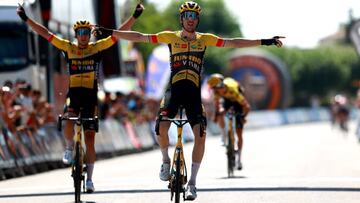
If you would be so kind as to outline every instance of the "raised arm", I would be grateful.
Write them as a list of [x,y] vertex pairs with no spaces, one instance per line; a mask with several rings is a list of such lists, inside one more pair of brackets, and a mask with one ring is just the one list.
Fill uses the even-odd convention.
[[52,33],[46,28],[40,24],[30,18],[28,18],[24,9],[20,4],[17,9],[17,13],[22,20],[29,25],[32,29],[33,30],[41,36],[46,39],[48,39],[51,37]]
[[127,19],[118,29],[119,30],[131,30],[131,29],[134,24],[136,20],[142,13],[144,9],[144,6],[143,5],[139,3],[136,7],[132,16]]
[[277,45],[275,46],[280,47],[282,46],[282,42],[278,39],[283,38],[285,38],[286,37],[276,36],[270,39],[263,39],[253,40],[238,38],[225,38],[224,41],[224,47],[240,48],[257,46],[262,45],[266,45],[268,46],[273,45]]

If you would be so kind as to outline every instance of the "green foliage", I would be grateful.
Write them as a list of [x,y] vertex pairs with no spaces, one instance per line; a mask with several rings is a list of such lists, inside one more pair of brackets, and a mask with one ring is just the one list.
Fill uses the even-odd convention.
[[309,98],[313,95],[320,97],[324,104],[329,102],[329,97],[337,93],[344,93],[350,95],[354,95],[356,91],[356,87],[352,86],[352,81],[360,79],[360,73],[359,69],[360,65],[360,61],[353,47],[341,46],[332,46],[330,47],[321,47],[314,49],[305,50],[299,49],[287,49],[289,48],[275,49],[271,48],[270,51],[284,61],[288,68],[291,76],[293,87],[293,93],[294,97],[293,102],[293,106],[304,106],[309,105]]

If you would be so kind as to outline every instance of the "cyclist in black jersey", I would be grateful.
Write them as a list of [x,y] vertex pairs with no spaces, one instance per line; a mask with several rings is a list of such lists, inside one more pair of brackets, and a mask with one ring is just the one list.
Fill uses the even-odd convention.
[[[182,27],[181,31],[166,31],[155,34],[147,34],[131,31],[118,31],[100,27],[96,29],[100,31],[110,33],[115,37],[137,42],[158,43],[164,43],[168,45],[171,53],[170,65],[171,67],[171,75],[169,85],[161,104],[159,113],[159,117],[165,116],[171,118],[175,116],[178,110],[179,104],[185,107],[187,117],[192,127],[195,138],[192,159],[191,176],[186,189],[186,199],[193,200],[197,197],[196,190],[196,177],[203,157],[205,146],[205,129],[206,121],[201,102],[200,84],[204,53],[207,46],[228,47],[241,48],[262,45],[276,45],[278,48],[282,46],[281,37],[276,36],[270,39],[252,40],[237,38],[223,38],[207,33],[202,33],[196,32],[201,11],[201,7],[195,2],[190,1],[182,4],[179,10],[180,16],[179,20]],[[167,133],[170,126],[170,122],[160,122],[157,129],[158,141],[163,157],[160,175],[161,180],[167,181],[170,176],[170,159],[168,153],[168,149],[169,141]]]
[[[90,42],[92,26],[88,20],[77,21],[73,26],[77,43],[74,43],[56,36],[43,26],[27,16],[23,7],[20,4],[17,9],[17,13],[22,20],[31,27],[34,31],[47,40],[56,47],[64,52],[67,61],[69,76],[69,87],[66,105],[66,114],[70,116],[77,116],[80,112],[82,117],[93,117],[97,115],[97,93],[98,87],[97,80],[101,56],[100,52],[112,46],[117,40],[112,36],[94,42]],[[94,146],[95,138],[95,126],[93,122],[84,123],[86,151],[85,159],[86,159],[87,170],[86,191],[90,193],[94,191],[94,187],[92,177],[96,155]],[[70,121],[65,123],[65,128],[64,132],[66,144],[66,148],[63,159],[64,164],[71,164],[72,160],[72,154],[74,143],[73,139],[74,131],[74,123]],[[138,4],[132,16],[128,19],[120,26],[119,30],[130,30],[137,18],[141,15],[144,8],[141,4]],[[106,35],[106,33],[95,33]]]

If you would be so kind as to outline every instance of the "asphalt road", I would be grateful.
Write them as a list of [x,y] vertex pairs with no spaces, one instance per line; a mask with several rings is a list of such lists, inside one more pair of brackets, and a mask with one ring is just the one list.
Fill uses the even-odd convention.
[[[198,175],[198,197],[195,202],[211,203],[215,202],[258,203],[262,202],[291,203],[356,203],[360,202],[360,146],[354,134],[355,126],[351,125],[349,134],[343,134],[331,128],[328,123],[314,123],[245,131],[244,138],[243,163],[244,167],[242,171],[237,171],[234,178],[227,178],[225,150],[221,145],[219,137],[208,136],[206,146],[205,156]],[[147,152],[98,161],[95,166],[94,179],[96,193],[82,195],[83,202],[109,203],[155,202],[153,203],[170,202],[170,193],[167,188],[167,183],[159,180],[158,175],[161,159],[159,150]],[[65,203],[74,202],[72,182],[70,175],[70,169],[66,168],[30,176],[2,181],[0,181],[0,203],[20,203],[24,202],[41,203]],[[187,143],[184,148],[187,160],[188,172],[190,172],[192,143]],[[171,147],[170,152],[174,152]]]

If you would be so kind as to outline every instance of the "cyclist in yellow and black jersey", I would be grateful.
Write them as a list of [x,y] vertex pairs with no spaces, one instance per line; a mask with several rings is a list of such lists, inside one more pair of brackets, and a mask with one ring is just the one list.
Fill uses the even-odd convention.
[[[195,138],[192,160],[191,175],[190,179],[186,188],[186,200],[193,200],[197,197],[196,190],[196,177],[203,157],[205,145],[205,133],[204,128],[205,122],[201,102],[200,81],[204,54],[206,47],[210,46],[225,47],[248,47],[262,45],[271,45],[282,46],[281,37],[276,37],[269,39],[250,40],[238,38],[222,38],[212,34],[196,32],[201,11],[201,7],[195,2],[190,1],[182,4],[179,9],[179,19],[182,29],[174,32],[168,31],[155,34],[147,34],[131,31],[120,31],[99,27],[96,29],[102,32],[107,32],[112,33],[112,36],[136,42],[159,43],[164,43],[168,45],[171,53],[171,76],[169,85],[160,107],[159,116],[166,116],[172,118],[176,115],[179,105],[184,106],[187,117],[192,127]],[[167,132],[170,126],[170,122],[159,122],[158,141],[163,157],[163,161],[160,171],[160,179],[166,181],[170,178],[170,159],[168,155],[168,151],[169,141]]]
[[[66,114],[70,116],[77,116],[80,112],[83,117],[93,117],[97,115],[97,98],[99,65],[101,60],[101,51],[109,48],[117,41],[115,37],[110,36],[104,39],[94,42],[90,42],[92,26],[89,21],[77,21],[73,26],[77,42],[71,42],[61,38],[52,33],[46,28],[27,16],[23,7],[19,5],[17,12],[20,18],[36,32],[56,47],[64,52],[66,57],[69,75],[69,87],[66,105]],[[90,193],[94,191],[94,187],[92,179],[94,164],[96,157],[94,145],[95,137],[95,127],[93,122],[84,123],[86,151],[85,159],[87,167],[86,191]],[[74,123],[70,121],[65,123],[65,128],[64,132],[66,144],[66,148],[63,159],[64,164],[70,164],[72,161],[72,154],[74,142],[73,137]],[[128,19],[120,26],[119,30],[129,30],[141,14],[144,8],[141,4],[138,4],[132,16]],[[107,35],[105,33],[95,33]]]
[[215,121],[218,122],[222,130],[222,136],[224,143],[226,138],[225,125],[224,118],[225,112],[232,108],[235,113],[235,119],[236,133],[238,137],[237,148],[238,146],[237,167],[240,171],[242,169],[241,154],[243,146],[243,127],[245,122],[245,118],[250,110],[250,106],[244,95],[243,89],[241,85],[234,79],[229,77],[225,78],[220,73],[215,73],[210,76],[207,82],[210,88],[214,91],[215,112]]

